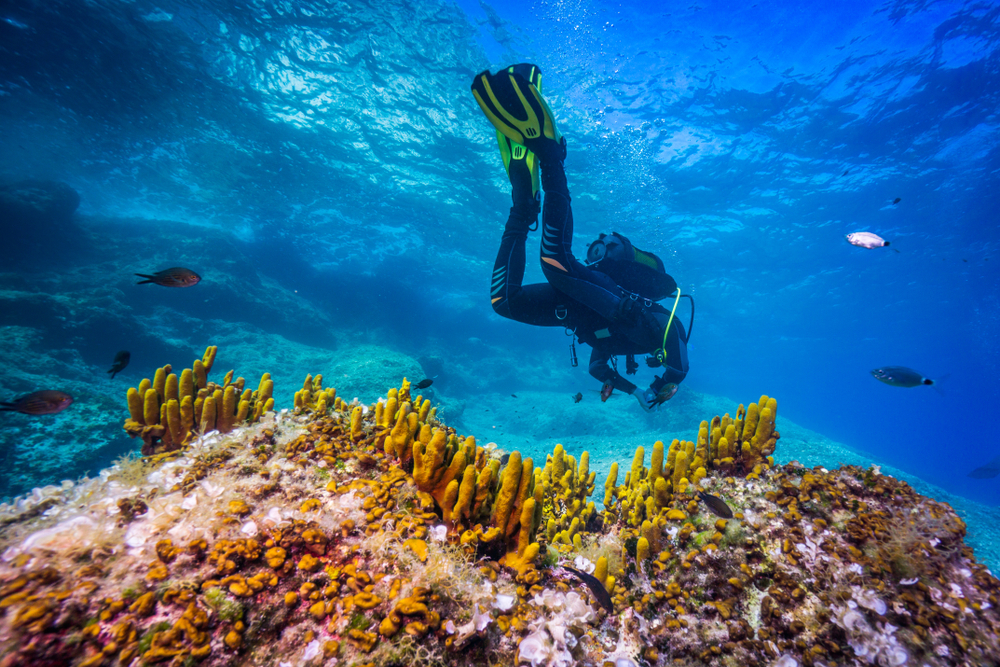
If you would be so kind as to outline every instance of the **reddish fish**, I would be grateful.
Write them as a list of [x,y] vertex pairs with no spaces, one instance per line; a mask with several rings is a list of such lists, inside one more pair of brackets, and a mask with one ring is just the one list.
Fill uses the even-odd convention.
[[0,402],[0,411],[14,411],[30,415],[40,415],[55,414],[61,412],[72,404],[73,398],[65,392],[54,390],[44,390],[34,392],[18,398],[11,402]]
[[606,402],[607,399],[612,395],[613,389],[613,385],[609,382],[605,382],[602,388],[601,393],[601,398],[602,402]]
[[188,269],[181,267],[174,267],[157,272],[151,275],[143,274],[135,274],[135,275],[146,279],[137,283],[138,285],[151,283],[166,287],[190,287],[200,282],[201,278],[198,274]]
[[658,405],[670,400],[678,391],[678,385],[673,383],[668,383],[658,392],[653,402],[654,404]]

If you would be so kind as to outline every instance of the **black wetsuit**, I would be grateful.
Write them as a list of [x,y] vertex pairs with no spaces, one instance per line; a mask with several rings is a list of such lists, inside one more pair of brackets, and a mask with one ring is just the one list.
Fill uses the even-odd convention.
[[[545,194],[542,215],[541,265],[548,283],[522,285],[525,267],[525,246],[529,228],[537,220],[538,206],[530,194],[513,189],[514,200],[501,242],[492,276],[491,299],[494,310],[501,316],[535,326],[563,327],[574,332],[579,342],[593,347],[588,370],[591,375],[602,382],[609,382],[620,391],[631,393],[637,388],[608,364],[615,356],[649,354],[661,347],[663,328],[656,337],[638,323],[630,323],[616,316],[622,305],[621,300],[631,298],[607,275],[582,264],[572,255],[573,220],[565,172],[561,161],[541,165],[541,181]],[[668,334],[666,371],[650,385],[654,393],[668,383],[679,384],[687,374],[688,368],[684,328],[675,317]],[[645,309],[663,317],[670,312],[654,303]]]

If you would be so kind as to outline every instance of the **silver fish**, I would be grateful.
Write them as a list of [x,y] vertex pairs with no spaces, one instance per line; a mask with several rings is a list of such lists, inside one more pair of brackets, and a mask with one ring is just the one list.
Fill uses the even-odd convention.
[[886,367],[870,371],[872,376],[881,381],[892,386],[909,388],[924,385],[933,385],[935,381],[924,376],[920,373],[912,369],[905,367],[897,367]]
[[856,232],[845,235],[846,240],[853,245],[860,247],[871,249],[881,247],[886,247],[891,244],[872,232]]

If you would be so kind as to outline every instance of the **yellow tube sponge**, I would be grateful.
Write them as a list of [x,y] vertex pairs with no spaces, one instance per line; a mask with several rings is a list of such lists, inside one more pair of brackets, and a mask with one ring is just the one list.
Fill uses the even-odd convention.
[[179,381],[178,394],[181,400],[186,396],[194,396],[195,392],[194,385],[193,373],[192,369],[183,369]]
[[207,370],[201,360],[195,360],[193,367],[193,374],[195,383],[198,388],[206,387],[208,383],[207,376]]
[[615,497],[614,494],[618,473],[618,463],[613,461],[605,483],[605,489],[604,506],[606,510],[610,510],[613,506]]
[[398,405],[398,400],[395,395],[390,395],[386,401],[382,416],[382,421],[377,425],[386,428],[390,427],[394,422]]
[[146,425],[154,425],[159,423],[160,412],[158,394],[154,388],[150,388],[146,392],[144,397],[143,412],[144,421]]
[[363,412],[361,406],[357,406],[352,410],[350,425],[350,432],[353,439],[357,439],[362,433],[362,428],[361,430]]
[[650,473],[648,477],[650,485],[655,487],[656,482],[663,475],[664,443],[658,440],[654,444],[651,459]]
[[677,452],[675,459],[672,479],[673,483],[673,488],[676,493],[680,486],[680,482],[682,478],[686,477],[689,462],[687,452],[684,448]]
[[185,439],[187,434],[182,427],[180,405],[176,399],[171,399],[165,404],[168,429],[172,443],[181,444]]
[[430,493],[437,485],[444,473],[444,464],[448,439],[447,432],[442,429],[435,429],[429,443],[421,443],[414,447],[414,480],[418,489]]
[[206,371],[210,372],[214,364],[217,352],[217,346],[208,346],[201,361]]
[[[450,520],[467,523],[472,515],[476,493],[478,472],[473,464],[467,465],[463,474],[461,483],[459,486],[456,500],[453,508],[451,512],[452,516]],[[487,469],[484,474],[489,475],[489,469]]]
[[301,413],[307,411],[322,414],[326,412],[328,408],[336,404],[336,389],[323,389],[322,384],[323,374],[312,375],[308,374],[304,379],[302,388],[294,394],[294,408]]
[[511,516],[520,484],[523,467],[520,453],[516,451],[511,453],[506,466],[500,475],[500,486],[493,509],[491,523],[502,530],[506,528]]
[[[774,444],[772,438],[775,428],[775,419],[777,407],[777,401],[773,398],[767,399],[766,406],[760,412],[760,416],[754,437],[757,445],[759,454],[765,456],[773,452]],[[766,450],[770,447],[770,451]]]
[[646,539],[650,549],[658,553],[660,549],[660,542],[657,529],[651,521],[647,520],[642,523],[640,529],[640,533],[642,537]]
[[644,448],[640,446],[636,449],[630,471],[626,480],[626,484],[631,488],[635,488],[639,483],[642,476],[644,457]]
[[750,438],[754,435],[757,427],[758,415],[758,405],[755,403],[751,403],[748,408],[740,440],[743,442],[749,442]]
[[127,392],[127,403],[130,416],[130,419],[141,425],[144,424],[144,406],[143,399],[138,390],[134,388],[129,388]]
[[165,391],[166,376],[170,373],[171,369],[170,365],[167,365],[156,370],[152,384],[152,388],[155,389],[160,400],[164,401]]
[[181,429],[188,434],[193,430],[194,424],[194,418],[193,397],[189,395],[184,397],[180,403]]
[[413,413],[409,413],[409,403],[404,403],[403,408],[399,412],[395,425],[386,439],[385,449],[387,453],[391,453],[404,462],[412,457],[412,446],[415,430],[415,421],[411,422],[409,418]]
[[[195,431],[205,432],[216,429],[227,433],[240,424],[257,419],[264,412],[273,406],[273,383],[266,373],[257,394],[243,390],[244,380],[240,378],[233,382],[234,371],[227,372],[222,386],[207,380],[207,374],[215,358],[216,347],[210,346],[201,360],[196,360],[192,369],[185,369],[178,375],[171,373],[170,364],[157,369],[153,380],[145,379],[140,382],[138,390],[132,388],[127,395],[130,417],[123,426],[129,435],[141,437],[144,443],[142,450],[147,455],[172,451],[184,446]],[[206,406],[207,399],[212,399],[213,405]],[[251,408],[256,405],[254,415],[250,417]]]
[[525,502],[534,495],[534,470],[532,458],[523,458],[522,463],[522,470],[507,524],[506,529],[498,523],[497,527],[504,531],[505,537],[509,539],[517,534],[521,516],[521,512]]
[[639,564],[641,564],[649,559],[650,555],[650,545],[646,537],[640,537],[637,542],[636,549],[636,559]]
[[600,556],[595,564],[594,577],[607,589],[608,575],[608,561],[606,556]]
[[676,454],[680,447],[680,440],[674,439],[668,449],[667,456],[667,460],[666,467],[668,470],[673,468],[675,462]]
[[216,405],[214,396],[210,396],[205,399],[202,407],[202,411],[200,419],[200,432],[204,434],[216,429]]
[[166,377],[163,401],[171,401],[169,400],[179,401],[180,399],[178,376],[175,374],[171,373]]
[[655,482],[653,499],[654,497],[655,499],[657,513],[662,509],[668,505],[671,499],[671,495],[669,489],[669,485],[665,477],[660,476]]
[[585,451],[581,454],[579,465],[572,456],[566,454],[562,445],[556,445],[552,454],[547,456],[545,467],[540,472],[541,483],[536,486],[536,509],[541,509],[543,517],[551,521],[555,528],[553,535],[553,541],[567,545],[572,544],[577,531],[585,527],[596,512],[595,504],[587,501],[595,487],[596,472],[589,472],[589,453]]
[[695,452],[695,457],[700,457],[702,461],[710,460],[710,431],[709,422],[703,420],[700,425]]
[[[519,577],[526,575],[531,570],[539,552],[539,544],[533,541],[538,525],[534,522],[535,510],[535,499],[530,497],[524,500],[515,524],[518,528],[516,541],[508,540],[508,549],[506,554],[500,559],[500,563],[517,570]],[[526,459],[527,463],[531,459]],[[533,576],[537,577],[537,573]]]
[[228,385],[222,393],[222,400],[217,419],[217,427],[220,432],[224,433],[228,433],[233,430],[234,421],[236,416],[236,411],[238,403],[238,396],[236,388],[232,385]]

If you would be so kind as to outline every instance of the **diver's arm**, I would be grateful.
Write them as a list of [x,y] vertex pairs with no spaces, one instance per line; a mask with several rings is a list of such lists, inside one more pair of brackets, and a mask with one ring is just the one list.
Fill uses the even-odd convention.
[[667,383],[667,380],[662,376],[655,376],[653,380],[650,385],[650,388],[654,395],[660,391]]
[[636,385],[628,381],[613,369],[610,366],[608,362],[612,356],[604,346],[598,345],[593,348],[590,359],[589,368],[589,373],[595,378],[604,383],[610,382],[613,387],[618,390],[632,395],[636,390]]

